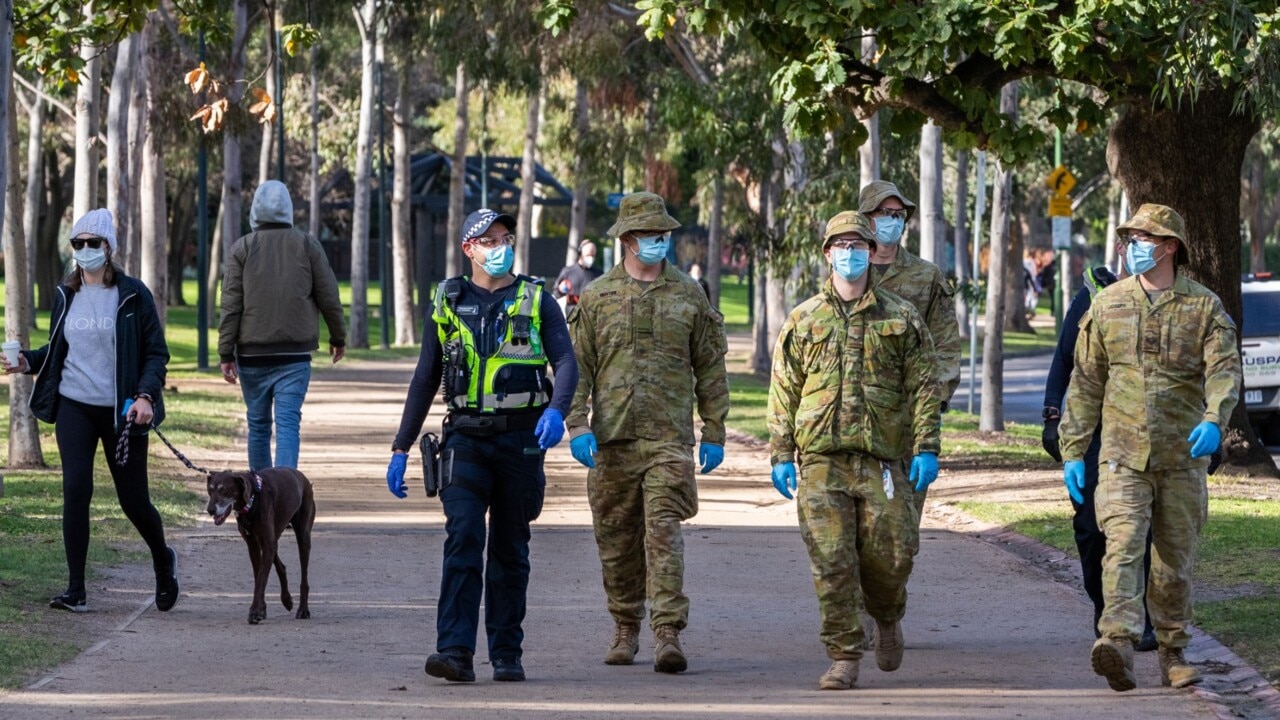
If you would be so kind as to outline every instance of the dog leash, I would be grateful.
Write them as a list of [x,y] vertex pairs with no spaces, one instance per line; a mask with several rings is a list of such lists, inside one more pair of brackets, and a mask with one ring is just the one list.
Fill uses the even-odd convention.
[[[150,424],[148,430],[154,432],[173,453],[187,468],[207,476],[213,473],[208,470],[196,465],[172,444],[154,424]],[[128,439],[130,435],[129,430],[134,424],[132,420],[126,419],[125,427],[118,441],[116,451],[116,461],[118,466],[123,467],[127,465],[129,460],[129,446]]]

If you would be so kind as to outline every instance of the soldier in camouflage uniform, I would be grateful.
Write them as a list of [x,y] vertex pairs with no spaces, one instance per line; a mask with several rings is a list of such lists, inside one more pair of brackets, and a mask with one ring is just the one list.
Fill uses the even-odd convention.
[[[895,184],[885,181],[874,181],[862,189],[859,198],[859,211],[871,218],[875,225],[877,248],[871,259],[872,281],[876,288],[887,290],[907,300],[919,311],[929,329],[937,355],[938,376],[942,412],[946,412],[947,406],[959,383],[961,350],[958,320],[955,312],[954,289],[935,264],[917,257],[901,244],[905,226],[917,207],[899,191]],[[922,516],[927,490],[913,495],[919,520]]]
[[662,197],[642,191],[622,198],[618,221],[609,231],[625,248],[624,261],[585,288],[570,318],[571,336],[580,365],[581,377],[567,421],[574,458],[589,468],[588,491],[609,610],[617,626],[604,662],[624,666],[633,663],[647,594],[655,642],[654,670],[671,674],[688,668],[677,634],[687,626],[689,601],[683,590],[684,561],[681,522],[697,514],[697,497],[692,448],[694,441],[693,403],[703,422],[699,462],[705,475],[722,462],[729,394],[724,359],[726,348],[723,320],[695,281],[664,260],[670,245],[670,232],[680,224],[667,214]]
[[[850,689],[856,682],[865,634],[857,610],[863,603],[877,625],[876,660],[882,671],[896,670],[902,661],[903,639],[900,622],[905,610],[906,586],[920,542],[912,488],[922,491],[936,478],[940,414],[935,347],[921,315],[909,302],[869,282],[868,263],[875,244],[873,224],[862,214],[846,211],[829,220],[824,237],[824,253],[834,272],[821,293],[796,307],[783,327],[775,348],[769,398],[769,433],[774,486],[788,499],[796,489],[801,532],[808,548],[822,618],[821,637],[833,664],[818,682],[821,689]],[[914,453],[909,472],[904,458]]]
[[[1200,681],[1199,673],[1183,658],[1192,617],[1191,586],[1197,538],[1207,516],[1206,467],[1236,404],[1241,373],[1236,329],[1216,294],[1177,271],[1187,260],[1183,218],[1166,206],[1147,204],[1117,230],[1125,240],[1127,266],[1135,274],[1100,291],[1081,324],[1060,432],[1065,482],[1074,495],[1085,485],[1084,456],[1095,427],[1101,420],[1103,431],[1095,505],[1097,519],[1108,541],[1103,563],[1104,609],[1098,626],[1102,635],[1090,652],[1093,669],[1118,691],[1134,689],[1133,647],[1142,632],[1144,585],[1151,584],[1145,601],[1157,633],[1162,683],[1179,688]],[[1142,576],[1144,545],[1150,529],[1153,548],[1149,579]]]

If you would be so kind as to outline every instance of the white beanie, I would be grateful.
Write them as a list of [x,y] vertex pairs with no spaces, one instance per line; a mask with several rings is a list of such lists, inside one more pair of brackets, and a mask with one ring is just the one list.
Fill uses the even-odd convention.
[[117,253],[117,241],[114,224],[113,217],[110,211],[104,208],[98,208],[90,211],[77,220],[72,227],[70,238],[75,238],[83,234],[88,234],[106,239],[113,255]]

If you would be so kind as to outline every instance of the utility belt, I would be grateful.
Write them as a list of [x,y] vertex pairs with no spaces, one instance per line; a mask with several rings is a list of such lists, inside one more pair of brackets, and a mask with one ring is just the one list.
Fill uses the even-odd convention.
[[446,434],[453,432],[475,437],[486,437],[505,432],[532,429],[536,426],[543,409],[537,407],[536,411],[507,414],[474,414],[458,412],[450,412],[444,421],[444,430]]
[[543,410],[539,408],[536,412],[529,412],[498,415],[451,412],[447,415],[442,427],[442,433],[439,438],[432,432],[423,433],[418,444],[423,464],[425,493],[429,497],[436,497],[440,491],[452,484],[453,480],[454,448],[447,447],[447,438],[452,432],[475,437],[487,437],[501,433],[535,428]]

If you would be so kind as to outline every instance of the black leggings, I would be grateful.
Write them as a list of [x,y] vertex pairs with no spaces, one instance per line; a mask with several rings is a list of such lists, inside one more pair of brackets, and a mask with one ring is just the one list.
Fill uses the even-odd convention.
[[55,434],[62,462],[63,482],[63,534],[71,587],[83,587],[90,532],[90,504],[93,493],[94,458],[99,444],[103,445],[121,508],[150,548],[154,565],[158,568],[167,566],[169,562],[161,517],[149,498],[147,467],[148,435],[130,436],[128,464],[122,468],[116,464],[115,453],[118,436],[114,431],[113,408],[87,405],[61,396],[56,417]]

